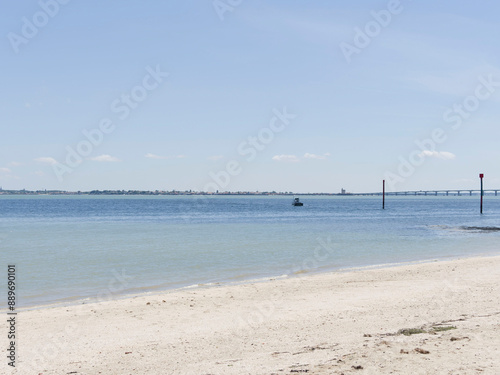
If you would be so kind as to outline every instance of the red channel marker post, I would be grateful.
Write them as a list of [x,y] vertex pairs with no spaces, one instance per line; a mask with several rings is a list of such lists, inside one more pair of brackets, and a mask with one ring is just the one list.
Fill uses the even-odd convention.
[[484,194],[483,187],[483,182],[484,174],[480,173],[482,174],[479,175],[481,183],[481,187],[480,208],[480,212],[482,215],[483,211],[483,198]]

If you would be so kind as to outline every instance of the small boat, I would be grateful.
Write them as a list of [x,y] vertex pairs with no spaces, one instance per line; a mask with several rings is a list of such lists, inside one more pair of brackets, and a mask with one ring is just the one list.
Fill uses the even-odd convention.
[[294,206],[303,206],[303,203],[299,201],[299,198],[294,198],[294,200],[292,204]]

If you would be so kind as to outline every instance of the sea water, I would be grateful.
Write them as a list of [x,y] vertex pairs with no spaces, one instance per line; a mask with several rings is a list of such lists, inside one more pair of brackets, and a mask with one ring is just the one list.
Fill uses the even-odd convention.
[[[386,210],[381,209],[381,197],[333,196],[301,196],[304,206],[294,208],[291,197],[274,196],[0,196],[0,253],[5,277],[1,278],[0,286],[5,286],[8,264],[16,265],[19,306],[28,306],[85,299],[107,299],[144,292],[222,283],[242,282],[263,278],[282,277],[359,267],[500,253],[500,197],[486,196],[484,215],[479,215],[479,196],[386,197]],[[0,301],[0,308],[6,308],[6,301]]]

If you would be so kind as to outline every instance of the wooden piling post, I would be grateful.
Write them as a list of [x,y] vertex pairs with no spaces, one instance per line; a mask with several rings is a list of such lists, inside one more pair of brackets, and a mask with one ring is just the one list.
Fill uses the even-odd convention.
[[484,174],[480,173],[482,174],[479,175],[481,184],[480,201],[480,212],[482,215],[483,211],[483,195],[484,197],[483,182]]
[[385,209],[385,180],[383,180],[383,188],[382,197],[383,195],[382,209]]

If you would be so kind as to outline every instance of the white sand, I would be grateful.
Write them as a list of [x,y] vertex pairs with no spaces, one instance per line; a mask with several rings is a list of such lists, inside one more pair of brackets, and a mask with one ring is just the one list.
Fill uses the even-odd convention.
[[[13,372],[7,365],[5,355],[0,366],[0,373],[29,374],[348,374],[500,374],[500,256],[420,264],[381,269],[312,275],[253,284],[186,290],[99,303],[50,308],[21,312],[18,316],[19,340],[17,349],[20,362]],[[443,325],[457,327],[447,331],[409,335],[395,334],[402,328],[423,328],[428,331]],[[7,332],[4,318],[1,331]]]

